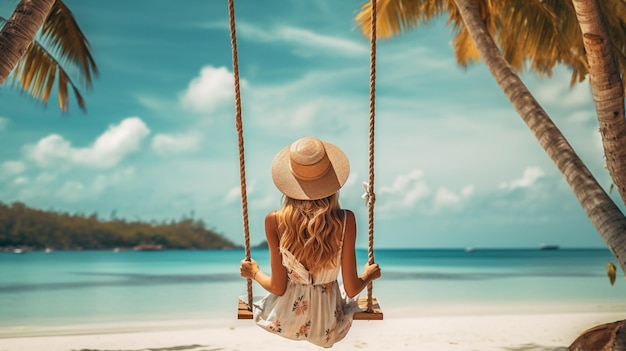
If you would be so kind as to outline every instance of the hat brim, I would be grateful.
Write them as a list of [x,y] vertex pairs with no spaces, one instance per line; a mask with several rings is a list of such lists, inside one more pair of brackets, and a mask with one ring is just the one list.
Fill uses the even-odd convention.
[[272,163],[272,178],[275,185],[281,193],[291,198],[301,200],[314,200],[324,198],[334,194],[344,185],[349,175],[350,168],[348,159],[344,152],[336,146],[327,142],[322,142],[331,164],[326,174],[320,178],[313,180],[302,180],[295,177],[290,170],[290,146],[283,148],[275,157]]

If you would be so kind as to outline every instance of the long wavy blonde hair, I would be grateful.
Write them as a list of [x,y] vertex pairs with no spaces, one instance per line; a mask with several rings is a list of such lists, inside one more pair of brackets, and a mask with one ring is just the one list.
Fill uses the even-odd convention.
[[343,228],[343,216],[339,205],[338,194],[336,193],[328,197],[317,200],[298,200],[284,196],[283,207],[276,212],[278,227],[278,232],[282,234],[280,241],[280,247],[289,250],[310,272],[314,273],[326,268],[332,268],[337,263],[335,259],[341,247],[341,235]]

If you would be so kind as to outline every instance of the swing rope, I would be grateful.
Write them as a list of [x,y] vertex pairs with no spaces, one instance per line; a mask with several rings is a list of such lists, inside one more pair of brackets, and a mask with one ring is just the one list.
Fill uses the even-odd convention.
[[[242,204],[245,257],[247,261],[251,261],[250,246],[250,239],[248,215],[248,205],[246,187],[244,144],[241,99],[235,19],[234,0],[228,0],[228,6],[234,82],[236,111],[236,126],[238,137],[240,176]],[[376,26],[377,18],[376,10],[377,0],[371,0],[371,22],[370,45],[370,90],[369,105],[370,109],[369,124],[369,175],[367,191],[368,205],[368,264],[374,264],[374,204],[375,200],[374,187],[374,141],[375,119],[375,89],[376,67]],[[373,313],[373,283],[369,282],[367,288],[367,305],[366,312]],[[247,308],[251,312],[253,296],[251,279],[247,279],[247,295],[248,299]]]
[[[377,0],[371,0],[371,22],[370,45],[370,101],[369,105],[370,109],[369,126],[369,176],[367,193],[368,199],[368,260],[369,264],[374,264],[374,204],[375,200],[374,185],[374,163],[375,107],[375,90],[376,68],[376,29],[377,15],[376,11]],[[367,287],[367,312],[372,312],[373,298],[373,286],[371,280]]]
[[[230,33],[232,53],[232,58],[234,82],[236,111],[236,126],[238,137],[239,160],[242,206],[245,255],[246,262],[251,260],[250,245],[250,239],[248,213],[247,191],[245,169],[244,142],[240,85],[236,33],[234,4],[234,0],[229,0],[228,5],[230,28]],[[247,279],[248,310],[252,310],[253,293],[252,290],[252,279]]]

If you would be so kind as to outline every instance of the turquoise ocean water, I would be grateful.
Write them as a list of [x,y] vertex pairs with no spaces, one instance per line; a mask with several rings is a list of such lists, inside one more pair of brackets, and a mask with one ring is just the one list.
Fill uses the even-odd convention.
[[[24,254],[0,253],[0,327],[71,325],[75,324],[181,320],[186,319],[235,319],[237,297],[246,293],[246,283],[238,274],[239,261],[244,257],[243,251],[173,251],[143,252],[125,251],[29,252]],[[552,309],[594,311],[626,310],[626,285],[620,270],[615,286],[610,286],[605,269],[608,261],[615,261],[609,251],[604,249],[516,250],[489,249],[467,252],[463,249],[419,250],[380,250],[375,251],[375,259],[381,266],[384,277],[374,283],[374,291],[387,317],[461,313],[496,313],[513,309],[518,312]],[[268,272],[268,253],[264,250],[252,250],[252,256]],[[367,252],[361,249],[357,254],[360,267],[367,260]],[[263,295],[262,288],[254,284],[254,295]]]

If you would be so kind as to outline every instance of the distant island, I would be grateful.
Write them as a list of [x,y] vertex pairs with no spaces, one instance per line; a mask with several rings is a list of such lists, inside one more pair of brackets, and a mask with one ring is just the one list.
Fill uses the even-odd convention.
[[269,247],[268,242],[264,240],[260,243],[251,247],[251,249],[268,249]]
[[190,218],[159,222],[128,221],[124,219],[115,218],[108,220],[100,220],[96,214],[89,215],[62,213],[31,208],[20,202],[16,202],[9,205],[0,202],[0,251],[63,250],[135,250],[148,251],[172,249],[234,249],[239,247],[220,234],[207,228],[202,220]]

